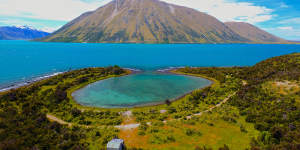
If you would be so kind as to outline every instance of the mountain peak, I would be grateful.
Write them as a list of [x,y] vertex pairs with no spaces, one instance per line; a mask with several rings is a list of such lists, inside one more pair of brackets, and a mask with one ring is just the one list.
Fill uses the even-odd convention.
[[49,35],[49,33],[41,31],[38,30],[32,27],[28,26],[3,26],[5,27],[0,27],[0,40],[26,40],[38,38],[44,37],[48,35]]
[[23,25],[18,25],[14,26],[14,27],[22,29],[35,30],[39,31],[37,29],[31,26]]
[[107,42],[112,43],[193,43],[235,43],[250,42],[252,41],[242,36],[234,31],[226,25],[218,20],[214,17],[190,8],[179,6],[156,0],[114,0],[94,11],[85,13],[75,19],[67,24],[42,41],[63,42],[80,42],[103,43]]

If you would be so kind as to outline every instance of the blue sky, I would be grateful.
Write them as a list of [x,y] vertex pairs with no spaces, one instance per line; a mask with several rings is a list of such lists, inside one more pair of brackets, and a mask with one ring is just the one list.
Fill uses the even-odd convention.
[[[224,22],[227,21],[242,21],[251,23],[271,33],[283,38],[291,40],[300,40],[300,5],[299,0],[161,0],[171,3],[190,7],[209,14]],[[91,11],[107,3],[112,0],[0,0],[0,26],[25,25],[32,26],[38,29],[51,32],[54,31],[81,14],[87,11]]]

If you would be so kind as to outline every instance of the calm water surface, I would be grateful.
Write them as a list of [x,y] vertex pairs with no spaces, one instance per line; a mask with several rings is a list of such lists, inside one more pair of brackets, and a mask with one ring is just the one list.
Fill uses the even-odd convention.
[[[173,75],[158,75],[154,72],[159,69],[171,67],[186,66],[249,66],[268,58],[300,51],[300,45],[282,45],[240,44],[97,44],[63,43],[49,43],[22,41],[0,41],[0,89],[10,85],[30,80],[42,76],[71,69],[100,66],[118,65],[122,67],[137,68],[148,72],[149,73],[119,78],[109,79],[92,85],[76,96],[85,95],[84,101],[79,102],[89,105],[105,106],[102,102],[106,101],[107,106],[133,105],[141,103],[140,99],[144,99],[144,102],[153,102],[160,101],[167,98],[174,98],[196,88],[206,85],[205,81],[198,79]],[[112,102],[112,100],[118,99],[120,97],[120,102]],[[102,97],[100,103],[98,97]],[[124,90],[124,94],[119,92]],[[126,100],[126,104],[122,103]]]
[[163,102],[167,99],[172,100],[196,89],[208,86],[211,82],[205,79],[195,77],[169,74],[153,72],[145,72],[116,78],[112,78],[94,83],[73,93],[73,96],[78,103],[89,106],[106,107],[127,107],[140,105],[152,103]]
[[17,81],[22,81],[47,74],[62,71],[87,67],[98,66],[119,65],[123,67],[128,67],[137,68],[145,70],[154,70],[174,66],[248,66],[270,57],[277,56],[294,52],[300,52],[300,45],[281,45],[241,44],[90,44],[68,43],[49,43],[22,41],[0,41],[0,88]]

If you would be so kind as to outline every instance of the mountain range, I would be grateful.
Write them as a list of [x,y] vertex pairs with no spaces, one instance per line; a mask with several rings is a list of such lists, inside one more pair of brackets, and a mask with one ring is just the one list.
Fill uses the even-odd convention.
[[212,16],[194,9],[167,3],[157,0],[113,0],[113,1],[97,9],[97,10],[85,13],[65,25],[51,35],[41,39],[41,41],[60,42],[76,42],[99,43],[286,43],[287,41],[264,31],[250,24],[239,22],[232,22],[224,23]]
[[0,27],[0,40],[28,40],[45,37],[45,36],[49,35],[49,33],[35,29],[35,28],[27,26],[2,26],[4,27]]

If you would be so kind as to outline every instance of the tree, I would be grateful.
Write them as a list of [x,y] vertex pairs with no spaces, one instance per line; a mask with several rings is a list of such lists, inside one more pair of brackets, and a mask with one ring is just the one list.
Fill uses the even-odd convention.
[[230,150],[228,146],[225,144],[224,145],[224,146],[219,148],[219,150]]
[[169,107],[170,106],[172,102],[168,99],[166,100],[165,101],[165,105],[166,103]]

